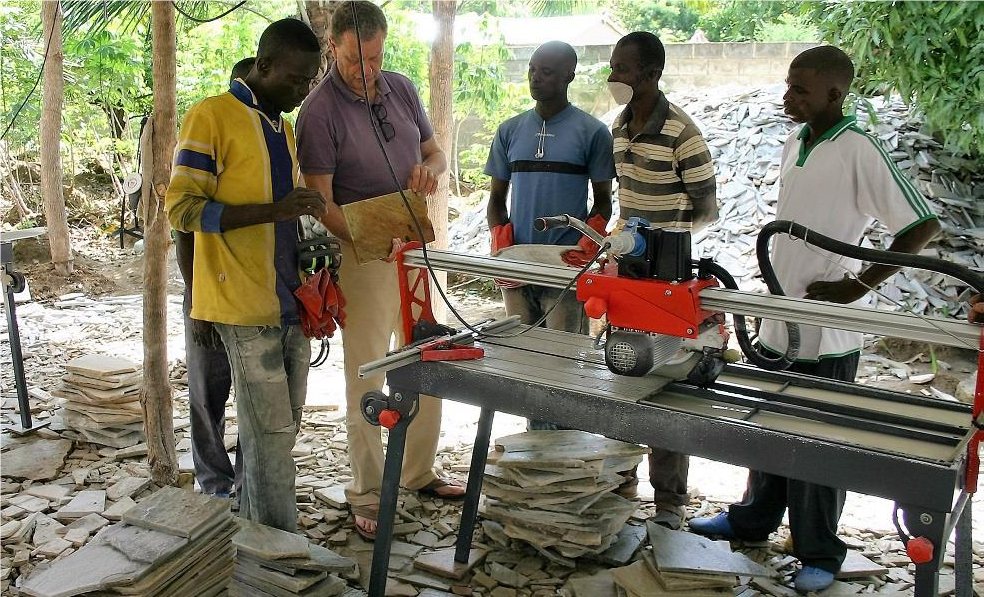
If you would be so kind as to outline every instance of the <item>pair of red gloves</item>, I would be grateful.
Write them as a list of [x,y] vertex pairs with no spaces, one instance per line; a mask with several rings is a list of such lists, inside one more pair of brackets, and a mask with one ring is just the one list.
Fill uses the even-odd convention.
[[[582,236],[575,248],[563,253],[561,257],[564,262],[574,267],[582,268],[594,258],[600,249],[600,245],[587,236]],[[514,245],[513,226],[511,222],[503,225],[494,226],[491,231],[492,241],[492,255],[502,249]],[[596,214],[586,221],[589,226],[603,236],[607,235],[607,220],[602,216]],[[514,288],[521,285],[516,283],[496,280],[499,287]]]
[[345,323],[345,316],[344,312],[345,300],[343,294],[333,279],[331,273],[325,269],[322,269],[308,278],[302,286],[293,292],[300,305],[300,315],[302,330],[306,337],[319,339],[332,337],[337,328],[343,328]]

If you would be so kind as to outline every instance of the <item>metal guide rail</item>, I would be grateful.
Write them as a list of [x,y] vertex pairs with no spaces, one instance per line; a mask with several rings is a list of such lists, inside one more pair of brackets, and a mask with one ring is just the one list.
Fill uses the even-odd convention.
[[[937,317],[919,317],[906,313],[758,293],[709,287],[700,293],[702,308],[816,326],[829,327],[890,337],[899,337],[945,345],[974,349],[978,341],[979,329],[962,321]],[[492,278],[564,289],[578,271],[572,268],[429,249],[427,253],[433,269],[487,278]],[[407,251],[405,257],[406,265],[418,267],[426,266],[420,249]]]
[[[971,595],[970,561],[971,545],[970,494],[962,492],[966,443],[971,435],[969,406],[806,376],[763,371],[743,366],[728,366],[715,383],[706,389],[654,377],[625,377],[610,372],[589,337],[536,328],[521,336],[480,340],[486,356],[472,361],[422,362],[412,359],[366,364],[364,372],[386,370],[390,392],[404,402],[422,393],[480,406],[481,411],[458,540],[456,561],[464,562],[470,548],[494,411],[500,411],[555,423],[638,444],[649,445],[893,500],[901,506],[904,521],[912,535],[926,537],[936,548],[933,560],[916,566],[916,597],[936,596],[939,570],[947,538],[957,528],[958,596]],[[391,432],[384,480],[373,573],[384,576],[387,564],[395,500],[406,430],[397,425]],[[515,332],[526,327],[501,323],[497,331]]]

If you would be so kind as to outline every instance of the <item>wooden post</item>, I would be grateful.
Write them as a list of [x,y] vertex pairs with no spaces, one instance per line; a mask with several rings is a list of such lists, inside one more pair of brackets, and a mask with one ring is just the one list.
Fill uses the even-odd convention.
[[321,46],[322,60],[322,67],[321,76],[326,75],[334,60],[331,51],[329,41],[331,20],[334,13],[343,0],[304,0],[302,8],[302,16],[318,38]]
[[[432,0],[432,9],[437,28],[431,51],[429,70],[430,93],[429,106],[430,119],[434,129],[437,143],[445,154],[450,165],[452,159],[453,107],[454,43],[454,21],[457,5],[456,0]],[[432,244],[435,248],[448,248],[448,206],[450,191],[450,173],[445,173],[439,180],[437,192],[428,199],[428,216],[434,226],[435,240]],[[442,301],[436,299],[431,302],[434,314],[438,321],[446,321],[446,307]],[[446,288],[447,272],[438,272],[438,278],[442,286]]]
[[47,0],[42,2],[43,43],[47,43],[47,55],[43,76],[43,95],[40,128],[41,188],[52,263],[56,274],[65,278],[73,272],[73,259],[63,191],[63,174],[60,154],[61,118],[63,99],[63,83],[62,16],[59,1]]
[[176,48],[175,11],[172,2],[152,2],[152,34],[154,94],[151,142],[152,172],[145,205],[143,328],[144,359],[143,364],[143,382],[140,398],[144,416],[144,428],[147,436],[148,458],[153,481],[159,485],[174,484],[178,472],[173,425],[173,409],[167,357],[166,300],[166,261],[170,238],[170,227],[164,211],[164,197],[169,183],[173,151],[176,143]]

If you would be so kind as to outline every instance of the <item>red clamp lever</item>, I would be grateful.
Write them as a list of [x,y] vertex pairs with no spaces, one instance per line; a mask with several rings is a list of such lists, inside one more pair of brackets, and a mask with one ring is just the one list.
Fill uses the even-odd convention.
[[389,409],[381,411],[378,417],[379,423],[384,427],[391,430],[394,428],[401,418],[399,411]]
[[421,360],[426,362],[435,361],[470,360],[484,357],[484,349],[466,345],[455,344],[451,342],[450,336],[445,336],[418,346],[421,356]]
[[920,536],[909,539],[906,544],[906,551],[912,562],[916,564],[922,564],[930,562],[933,560],[934,547],[931,541],[924,537]]

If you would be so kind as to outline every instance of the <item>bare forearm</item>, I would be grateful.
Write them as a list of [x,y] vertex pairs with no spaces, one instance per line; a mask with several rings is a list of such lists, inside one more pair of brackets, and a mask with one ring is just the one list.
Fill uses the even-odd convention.
[[593,183],[592,187],[593,195],[593,199],[592,208],[588,215],[588,219],[596,215],[600,215],[607,221],[611,220],[612,212],[612,200],[611,181],[601,183]]
[[493,199],[489,201],[487,209],[487,220],[489,228],[491,229],[496,226],[503,225],[508,223],[508,212],[506,207],[505,200],[497,201]]
[[223,232],[244,227],[260,224],[264,224],[282,220],[282,211],[278,203],[264,203],[262,204],[226,205],[220,219],[220,227]]
[[177,262],[178,266],[186,287],[191,288],[193,279],[194,245],[194,233],[175,231],[175,236],[174,238]]
[[352,241],[351,235],[346,224],[342,210],[336,203],[328,202],[327,215],[320,220],[333,235],[343,240],[350,242]]
[[696,197],[691,197],[692,204],[694,209],[692,233],[696,233],[719,218],[718,204],[716,194],[713,190],[711,193]]
[[426,155],[421,163],[437,176],[443,175],[448,169],[448,161],[443,151],[439,150],[435,151],[432,151]]
[[[894,239],[888,250],[894,252],[914,254],[918,253],[940,233],[940,226],[937,220],[933,219],[924,222],[912,228]],[[868,287],[876,287],[900,270],[900,267],[878,264],[873,264],[858,276],[859,280]]]

